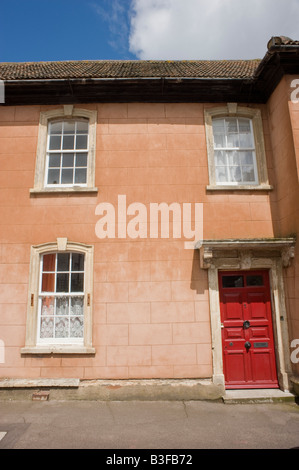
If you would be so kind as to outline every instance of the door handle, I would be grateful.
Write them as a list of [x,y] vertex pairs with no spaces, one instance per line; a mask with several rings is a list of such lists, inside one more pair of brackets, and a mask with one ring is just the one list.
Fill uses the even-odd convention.
[[251,346],[251,343],[248,341],[246,341],[244,345],[247,350],[249,350]]

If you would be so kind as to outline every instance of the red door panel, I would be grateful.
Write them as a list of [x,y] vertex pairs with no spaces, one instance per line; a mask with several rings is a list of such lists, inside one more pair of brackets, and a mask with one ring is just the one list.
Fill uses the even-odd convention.
[[224,366],[226,373],[226,380],[233,385],[244,384],[244,386],[247,382],[247,378],[245,375],[246,371],[246,367],[244,362],[246,359],[241,348],[233,351],[230,351],[224,354]]
[[276,370],[274,340],[273,335],[269,280],[267,271],[244,271],[240,272],[219,272],[219,279],[220,305],[222,328],[223,360],[226,388],[277,388],[278,384]]

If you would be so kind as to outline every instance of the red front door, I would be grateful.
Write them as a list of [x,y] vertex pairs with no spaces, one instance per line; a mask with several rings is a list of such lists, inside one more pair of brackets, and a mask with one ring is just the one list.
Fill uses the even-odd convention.
[[221,317],[224,373],[226,388],[231,389],[258,388],[278,388],[273,334],[269,280],[268,271],[255,271],[219,272],[220,305]]

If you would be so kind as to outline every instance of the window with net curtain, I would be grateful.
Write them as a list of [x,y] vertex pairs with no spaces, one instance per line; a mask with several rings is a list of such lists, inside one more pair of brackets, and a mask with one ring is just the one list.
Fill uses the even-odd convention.
[[225,185],[225,184],[234,185],[259,185],[256,158],[255,144],[253,132],[252,120],[248,118],[237,117],[212,118],[212,123],[214,147],[215,173],[216,184]]
[[47,159],[45,181],[45,185],[49,187],[54,186],[86,186],[87,182],[88,154],[88,147],[89,123],[87,119],[60,120],[50,121],[48,127],[47,155]]
[[63,343],[68,342],[83,343],[84,337],[84,253],[52,253],[44,254],[41,258],[41,265],[39,303],[38,340],[39,343]]

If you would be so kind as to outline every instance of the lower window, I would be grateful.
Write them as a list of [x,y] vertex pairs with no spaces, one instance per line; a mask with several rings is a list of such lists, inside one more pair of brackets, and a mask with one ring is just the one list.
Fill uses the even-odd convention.
[[73,354],[95,354],[95,349],[92,345],[93,263],[93,246],[75,242],[70,242],[65,238],[57,238],[57,241],[31,247],[31,255],[29,279],[25,346],[20,351],[24,354]]
[[39,302],[38,343],[59,343],[64,342],[79,343],[83,343],[84,331],[84,254],[78,253],[51,253],[49,254],[44,254],[41,259],[41,272]]

